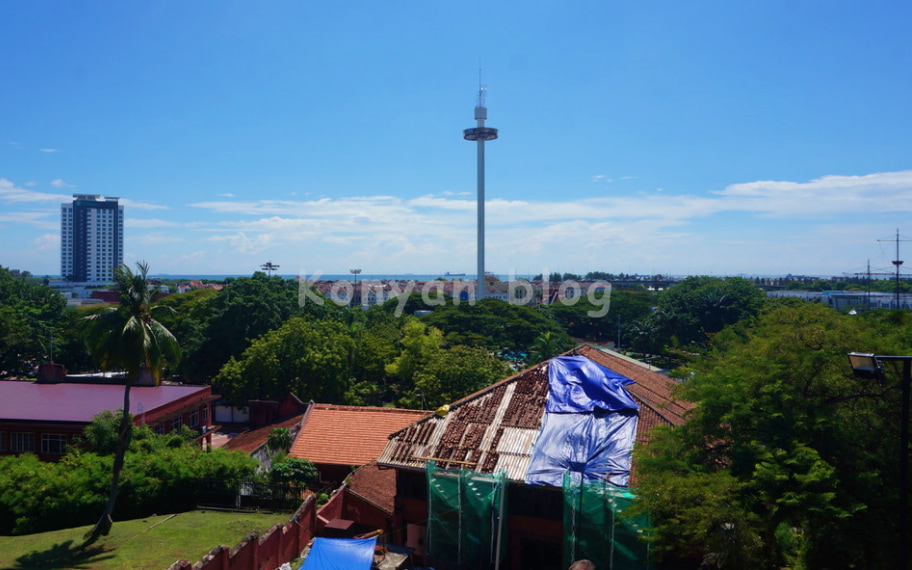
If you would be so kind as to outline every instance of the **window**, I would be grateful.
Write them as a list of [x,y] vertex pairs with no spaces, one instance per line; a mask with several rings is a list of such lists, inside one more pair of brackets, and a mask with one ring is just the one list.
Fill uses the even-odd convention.
[[158,423],[160,424],[155,425],[153,429],[154,433],[161,435],[165,433],[165,427],[163,423]]
[[11,434],[11,451],[17,453],[34,452],[35,448],[34,433],[15,432]]
[[171,429],[174,430],[178,430],[181,428],[182,424],[182,418],[181,416],[177,416],[171,419]]
[[6,433],[4,432],[0,432],[0,452],[3,452],[7,450],[6,445]]
[[63,434],[42,434],[41,441],[41,452],[47,454],[64,454],[67,442],[67,437]]
[[201,418],[202,416],[202,421],[206,422],[209,418],[209,408],[208,404],[201,407],[203,408],[201,409],[202,413]]
[[199,424],[199,410],[194,410],[188,413],[188,423],[190,427],[197,427]]

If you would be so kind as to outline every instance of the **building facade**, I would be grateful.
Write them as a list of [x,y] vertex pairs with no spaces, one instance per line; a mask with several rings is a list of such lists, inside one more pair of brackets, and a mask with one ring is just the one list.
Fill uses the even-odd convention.
[[117,197],[102,197],[98,195],[74,194],[72,203],[61,204],[61,278],[70,281],[88,283],[105,283],[113,281],[113,271],[123,263],[123,220],[124,208]]
[[[120,384],[81,383],[70,381],[54,382],[0,381],[0,456],[33,453],[44,461],[58,461],[66,452],[67,446],[75,444],[75,439],[93,419],[95,415],[105,410],[115,411],[123,407],[124,386]],[[131,389],[131,409],[135,425],[148,425],[155,433],[164,434],[188,426],[211,443],[212,403],[218,397],[213,395],[210,386],[171,385],[137,386]]]

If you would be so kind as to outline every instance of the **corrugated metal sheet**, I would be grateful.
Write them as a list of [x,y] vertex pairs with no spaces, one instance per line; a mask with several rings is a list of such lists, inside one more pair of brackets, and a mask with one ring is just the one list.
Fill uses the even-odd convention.
[[[391,435],[378,463],[384,466],[423,470],[428,460],[436,460],[441,468],[466,467],[486,474],[503,468],[511,481],[524,481],[536,437],[541,426],[548,389],[548,364],[541,363],[452,404],[446,417],[432,416]],[[648,440],[648,431],[659,424],[676,425],[683,423],[688,404],[674,401],[670,394],[675,383],[647,366],[617,354],[585,346],[568,353],[584,356],[635,381],[627,390],[640,406],[637,439],[639,445]]]
[[[84,423],[91,422],[94,415],[104,410],[115,410],[123,407],[124,386],[113,384],[89,384],[69,383],[43,384],[34,382],[2,381],[0,385],[0,419],[16,421],[50,421]],[[211,390],[208,386],[174,385],[135,386],[130,389],[132,411],[141,410],[146,414],[151,414],[185,397],[196,395],[201,402],[211,395]]]

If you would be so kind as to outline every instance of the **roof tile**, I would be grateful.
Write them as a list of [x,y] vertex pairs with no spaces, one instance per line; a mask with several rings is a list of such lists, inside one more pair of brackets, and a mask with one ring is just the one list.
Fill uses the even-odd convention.
[[[467,467],[486,474],[504,468],[509,479],[523,482],[536,437],[541,426],[548,390],[548,362],[542,362],[451,404],[448,414],[444,417],[433,415],[424,418],[391,435],[390,440],[379,459],[380,466],[420,469],[431,459],[437,460],[440,467],[447,468]],[[646,365],[613,352],[582,346],[568,353],[584,356],[631,379],[636,383],[624,387],[640,407],[636,441],[639,446],[648,441],[650,431],[657,425],[681,425],[691,404],[674,401],[672,393],[675,382]],[[634,485],[635,465],[630,483]]]
[[430,414],[431,412],[391,408],[344,406],[313,404],[306,414],[301,429],[289,453],[290,457],[307,459],[314,463],[360,466],[378,458],[386,445],[389,435]]

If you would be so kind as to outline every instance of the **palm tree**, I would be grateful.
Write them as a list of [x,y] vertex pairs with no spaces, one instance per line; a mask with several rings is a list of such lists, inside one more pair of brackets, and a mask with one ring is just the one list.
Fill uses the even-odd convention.
[[529,350],[529,363],[535,363],[542,362],[558,355],[562,350],[563,346],[559,338],[553,335],[551,331],[546,331],[537,336]]
[[157,384],[165,362],[176,363],[180,355],[178,342],[168,329],[153,318],[153,313],[168,307],[154,305],[154,291],[147,282],[148,264],[140,261],[137,265],[138,272],[134,274],[126,264],[114,270],[114,281],[120,296],[120,305],[87,317],[90,326],[87,341],[90,351],[102,370],[123,370],[125,374],[124,402],[120,422],[109,496],[103,514],[89,535],[88,540],[93,541],[102,535],[107,535],[113,523],[111,516],[113,512],[126,451],[132,431],[132,422],[130,416],[130,389],[144,370],[150,371]]

